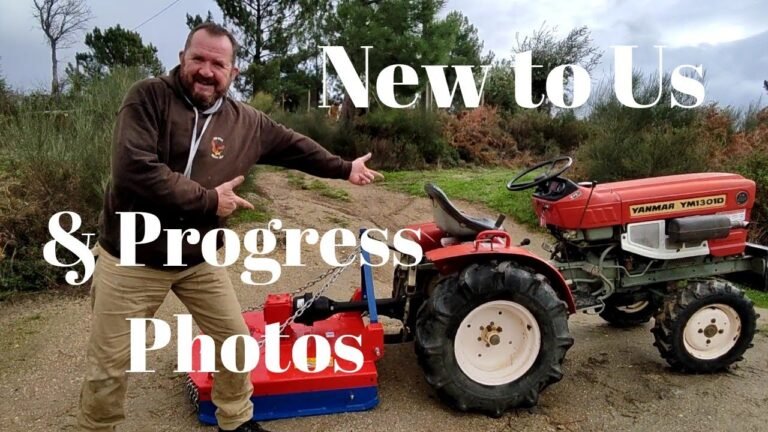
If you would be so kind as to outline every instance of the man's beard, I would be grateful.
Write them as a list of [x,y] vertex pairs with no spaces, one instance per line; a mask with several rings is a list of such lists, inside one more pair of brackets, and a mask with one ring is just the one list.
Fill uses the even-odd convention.
[[[226,95],[229,84],[228,83],[220,88],[214,79],[208,79],[195,74],[185,74],[182,68],[180,75],[181,83],[189,98],[197,108],[207,109],[214,105],[215,102]],[[212,94],[208,95],[195,92],[194,87],[196,82],[201,84],[213,86],[214,90]]]

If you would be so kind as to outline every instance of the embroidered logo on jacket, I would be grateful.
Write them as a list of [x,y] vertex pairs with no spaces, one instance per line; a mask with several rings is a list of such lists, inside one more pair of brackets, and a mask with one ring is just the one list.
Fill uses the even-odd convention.
[[225,156],[223,154],[225,147],[223,138],[216,136],[211,141],[211,157],[215,159],[221,159]]

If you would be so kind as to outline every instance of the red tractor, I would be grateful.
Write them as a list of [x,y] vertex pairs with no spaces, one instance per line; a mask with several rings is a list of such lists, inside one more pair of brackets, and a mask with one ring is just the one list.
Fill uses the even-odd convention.
[[768,248],[747,242],[750,214],[755,198],[755,183],[736,174],[716,173],[687,174],[601,184],[576,183],[562,176],[574,161],[564,156],[526,169],[506,185],[511,192],[534,188],[532,202],[540,224],[554,236],[554,244],[544,247],[552,256],[546,261],[524,248],[530,241],[514,239],[501,227],[503,220],[472,217],[456,209],[438,187],[428,184],[425,189],[433,204],[435,221],[409,226],[422,234],[413,238],[423,247],[424,259],[415,266],[395,269],[393,299],[400,306],[391,310],[404,322],[401,340],[415,340],[415,349],[427,380],[445,402],[461,411],[480,411],[497,417],[510,408],[536,405],[540,391],[563,377],[562,362],[573,341],[568,328],[568,315],[581,310],[593,310],[614,326],[640,325],[656,317],[652,331],[658,351],[674,369],[695,373],[716,372],[740,360],[753,341],[757,316],[752,303],[735,284],[765,290],[768,285]]

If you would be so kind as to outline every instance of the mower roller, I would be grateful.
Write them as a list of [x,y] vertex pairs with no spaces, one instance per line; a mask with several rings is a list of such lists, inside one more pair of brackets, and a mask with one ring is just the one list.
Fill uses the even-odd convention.
[[[529,167],[505,185],[512,192],[533,189],[532,204],[541,226],[553,236],[552,242],[543,246],[550,256],[546,260],[526,249],[529,239],[514,239],[502,226],[504,218],[473,217],[457,209],[439,187],[429,183],[424,188],[433,205],[433,220],[406,226],[420,234],[410,237],[422,247],[423,260],[394,268],[392,298],[376,300],[368,267],[362,266],[362,286],[349,302],[335,302],[324,297],[317,298],[287,330],[286,348],[295,336],[311,332],[319,334],[362,334],[365,366],[358,374],[269,374],[260,365],[253,373],[255,418],[260,419],[367,409],[377,405],[375,362],[382,357],[384,343],[414,342],[417,357],[426,379],[443,402],[458,410],[479,412],[498,417],[511,408],[535,406],[542,390],[563,378],[563,358],[574,342],[568,327],[569,316],[579,311],[597,313],[613,327],[641,326],[654,319],[651,332],[662,358],[675,370],[693,373],[710,373],[723,370],[740,360],[752,343],[758,315],[742,288],[768,290],[768,247],[747,242],[756,190],[754,182],[737,174],[719,173],[684,174],[608,183],[576,182],[562,176],[574,163],[570,157],[560,157]],[[266,323],[286,320],[310,297],[269,296],[263,312],[244,314],[256,338]],[[190,374],[193,398],[198,400],[202,421],[211,422],[210,376]],[[378,321],[378,313],[403,322],[399,333],[385,335]]]

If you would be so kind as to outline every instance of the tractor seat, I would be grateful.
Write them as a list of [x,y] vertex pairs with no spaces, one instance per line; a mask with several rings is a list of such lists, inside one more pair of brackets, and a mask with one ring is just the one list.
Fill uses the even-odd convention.
[[438,187],[428,182],[425,186],[425,191],[430,198],[432,203],[435,222],[440,229],[453,236],[461,238],[468,237],[474,237],[479,233],[486,230],[495,230],[500,228],[506,216],[502,215],[495,221],[489,218],[485,218],[469,216],[457,209],[449,200],[443,191]]

